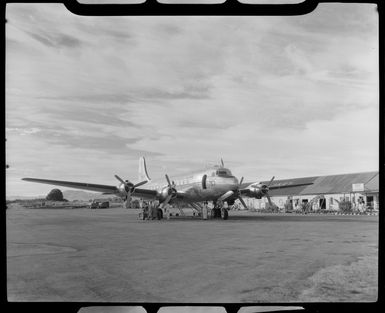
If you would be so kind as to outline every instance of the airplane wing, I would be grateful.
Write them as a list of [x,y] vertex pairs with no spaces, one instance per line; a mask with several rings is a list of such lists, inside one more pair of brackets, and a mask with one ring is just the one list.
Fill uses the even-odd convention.
[[158,195],[157,191],[155,190],[148,189],[136,188],[132,194],[133,197],[147,199],[157,199],[157,195]]
[[49,180],[45,179],[29,178],[23,178],[22,180],[33,182],[55,185],[73,188],[93,191],[105,193],[109,194],[113,194],[118,192],[118,190],[115,186],[105,185],[93,184],[85,183],[73,182],[65,181]]
[[269,182],[250,183],[242,184],[239,189],[239,195],[250,197],[260,198],[266,196],[270,203],[270,198],[268,192],[269,190],[283,189],[295,187],[311,185],[313,182],[311,177],[305,181],[303,180],[299,181],[296,179],[293,181],[284,180],[280,181],[276,181],[273,185],[274,176]]
[[265,192],[269,191],[270,190],[283,189],[290,188],[294,187],[305,186],[313,184],[312,182],[308,183],[302,183],[286,185],[281,185],[269,186],[259,183],[254,183],[243,186],[239,190],[240,194],[248,196],[253,193],[251,191],[257,192],[255,191],[260,190],[265,190]]
[[311,185],[314,183],[310,182],[312,183],[302,183],[287,185],[281,186],[277,185],[279,186],[272,186],[268,187],[270,191],[271,190],[280,189],[284,189],[292,187],[296,187],[303,186]]
[[[75,182],[64,181],[52,180],[32,178],[23,178],[22,180],[33,182],[48,184],[53,185],[62,186],[72,188],[92,191],[99,192],[106,194],[117,194],[120,192],[116,186],[106,185],[95,184]],[[156,199],[157,195],[157,191],[148,189],[136,188],[133,193],[132,196],[145,198],[150,199]]]

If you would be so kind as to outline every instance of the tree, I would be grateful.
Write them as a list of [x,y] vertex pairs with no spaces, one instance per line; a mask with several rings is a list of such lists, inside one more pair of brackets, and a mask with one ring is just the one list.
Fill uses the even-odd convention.
[[58,189],[52,189],[48,194],[46,197],[46,200],[55,201],[64,201],[63,197],[63,193]]
[[343,200],[339,202],[339,208],[341,212],[346,213],[352,213],[353,209],[352,207],[352,203],[350,201],[346,200]]

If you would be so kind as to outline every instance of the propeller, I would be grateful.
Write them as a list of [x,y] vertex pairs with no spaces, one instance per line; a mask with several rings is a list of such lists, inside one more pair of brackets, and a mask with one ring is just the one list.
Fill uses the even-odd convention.
[[238,191],[231,191],[233,190],[228,191],[220,197],[219,196],[218,200],[223,201],[228,198],[234,195],[235,193],[235,196],[242,204],[247,211],[248,209],[248,208],[246,204],[242,198],[241,198],[240,194],[239,189],[243,181],[244,177],[243,176],[239,182],[238,189]]
[[[268,200],[270,206],[274,205],[273,204],[270,197],[268,193],[269,189],[269,187],[272,183],[275,177],[274,175],[267,185],[263,185],[259,184],[258,186],[252,186],[254,191],[251,192],[260,193],[260,196],[266,196]],[[245,208],[246,209],[248,209],[247,206],[242,198],[241,197],[239,192],[237,198],[239,200]],[[243,181],[243,177],[242,177],[239,183],[239,187],[240,187]]]
[[269,183],[267,185],[263,185],[261,186],[261,190],[263,193],[268,199],[270,202],[268,194],[269,188],[269,187],[273,181],[275,177],[276,176],[273,176]]
[[145,181],[140,182],[136,184],[134,184],[128,180],[125,181],[118,176],[119,175],[114,175],[116,179],[120,181],[123,184],[125,192],[126,192],[126,196],[125,200],[129,203],[131,202],[131,194],[134,192],[135,188],[139,187],[139,186],[143,185],[148,182],[147,180]]
[[165,199],[162,203],[162,208],[168,204],[171,199],[176,193],[175,184],[173,180],[171,184],[171,182],[167,174],[166,173],[165,177],[167,181],[168,184],[167,195]]

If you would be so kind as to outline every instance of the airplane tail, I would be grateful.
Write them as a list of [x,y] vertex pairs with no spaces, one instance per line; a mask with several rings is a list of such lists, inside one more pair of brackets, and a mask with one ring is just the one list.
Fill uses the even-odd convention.
[[146,162],[144,157],[140,157],[139,160],[138,180],[139,181],[151,181],[151,179],[148,175],[147,169],[146,166]]

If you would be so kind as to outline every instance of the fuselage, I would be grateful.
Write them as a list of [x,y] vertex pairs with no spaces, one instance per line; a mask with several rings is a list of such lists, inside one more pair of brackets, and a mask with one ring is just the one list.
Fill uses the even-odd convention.
[[[235,190],[240,186],[237,178],[233,176],[230,170],[226,168],[218,166],[215,166],[208,169],[201,171],[176,177],[170,177],[170,179],[173,183],[178,193],[183,193],[183,201],[191,202],[210,201],[215,201],[222,195],[230,190]],[[160,192],[168,186],[165,178],[164,180],[152,181],[146,185],[147,188],[159,191]]]

